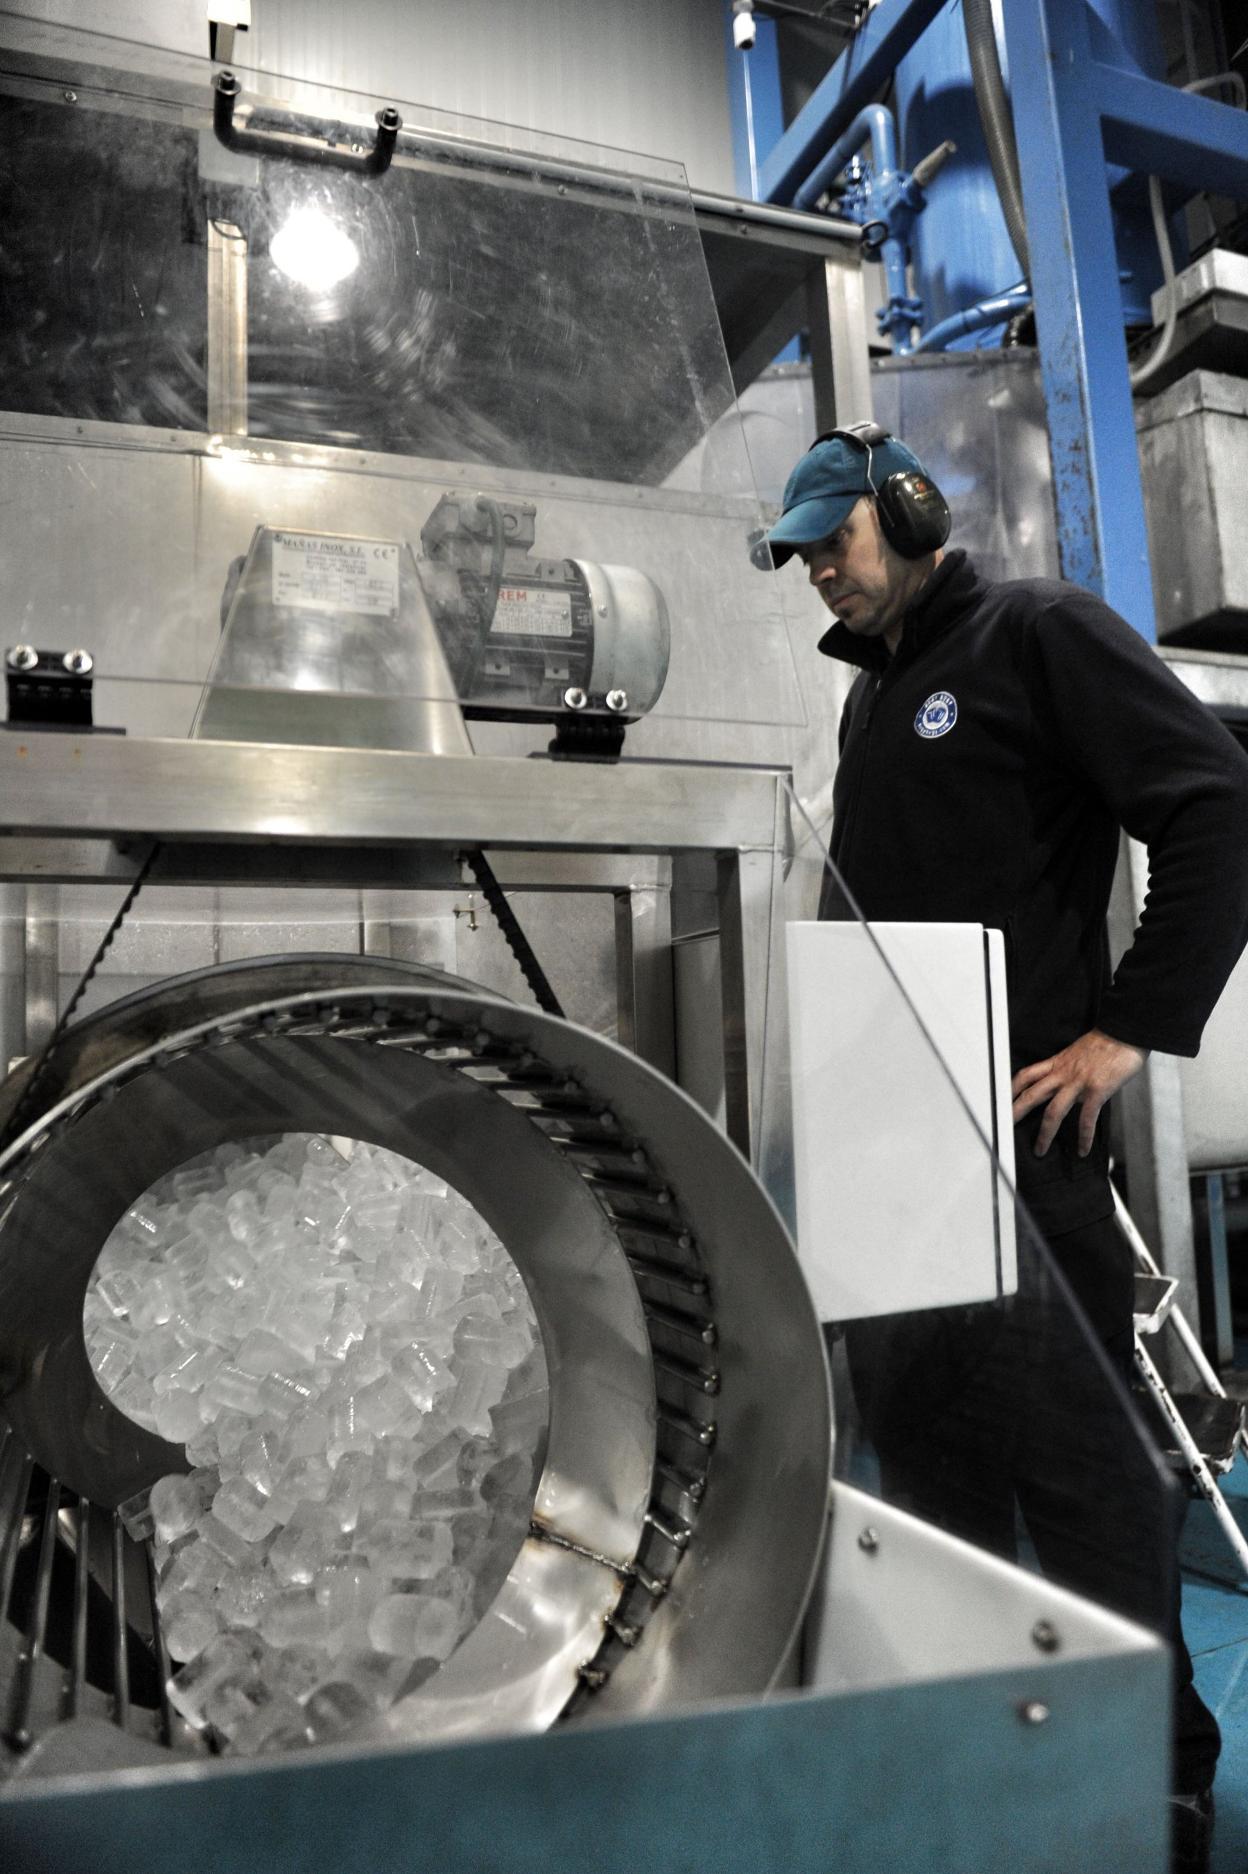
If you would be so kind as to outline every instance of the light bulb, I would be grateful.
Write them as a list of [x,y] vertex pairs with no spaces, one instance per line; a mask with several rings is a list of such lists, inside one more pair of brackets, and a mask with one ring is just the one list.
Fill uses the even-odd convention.
[[272,262],[291,279],[315,293],[325,294],[356,270],[359,262],[358,250],[349,237],[314,204],[306,204],[293,210],[271,241],[269,251]]

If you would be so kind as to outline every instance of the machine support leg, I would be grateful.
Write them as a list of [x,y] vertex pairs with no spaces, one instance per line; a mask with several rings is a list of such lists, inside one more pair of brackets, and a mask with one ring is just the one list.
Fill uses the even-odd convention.
[[669,1077],[675,1079],[675,1028],[670,888],[618,891],[614,895],[618,1006],[618,1037],[621,1044]]
[[209,219],[207,239],[207,423],[210,434],[225,436],[247,434],[248,421],[247,242],[245,235],[231,223]]
[[58,886],[30,885],[26,887],[26,907],[24,923],[24,1052],[29,1055],[41,1048],[50,1036],[58,1015],[59,949]]
[[725,1118],[728,1135],[752,1164],[791,1229],[795,1214],[789,1118],[788,1033],[784,959],[783,855],[779,849],[724,854],[719,863],[720,949],[725,1085]]
[[1221,1172],[1207,1175],[1206,1182],[1210,1264],[1210,1288],[1217,1361],[1220,1366],[1230,1366],[1234,1357],[1234,1342],[1230,1300],[1230,1288],[1224,1178]]
[[813,387],[817,433],[842,424],[870,419],[873,413],[869,349],[869,328],[863,271],[858,254],[828,258],[810,271],[807,289]]

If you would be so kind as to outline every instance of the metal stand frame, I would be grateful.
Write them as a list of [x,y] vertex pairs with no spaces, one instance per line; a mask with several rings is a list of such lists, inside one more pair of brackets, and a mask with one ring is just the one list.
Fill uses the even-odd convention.
[[[1201,1382],[1213,1398],[1227,1398],[1217,1374],[1205,1356],[1197,1336],[1172,1298],[1147,1326],[1137,1313],[1134,1352],[1136,1368],[1170,1429],[1187,1470],[1199,1495],[1208,1502],[1243,1572],[1248,1580],[1248,1539],[1239,1528],[1216,1480],[1215,1469],[1229,1470],[1229,1464],[1217,1465],[1201,1450],[1145,1345],[1145,1336],[1158,1331],[1167,1321],[1172,1325]],[[1133,1249],[1138,1269],[1157,1277],[1162,1274],[1115,1187],[1114,1196],[1116,1221]],[[1248,1447],[1242,1420],[1231,1455]]]
[[[676,1080],[671,949],[673,856],[698,852],[717,862],[727,1134],[770,1186],[783,1215],[792,1212],[784,1177],[788,1126],[781,1066],[786,1054],[782,883],[788,813],[784,771],[651,763],[600,765],[268,745],[36,734],[0,739],[0,796],[5,802],[0,878],[28,885],[27,945],[32,963],[47,950],[49,887],[57,882],[130,884],[156,838],[162,849],[151,884],[462,891],[473,883],[459,854],[468,849],[487,848],[499,881],[508,889],[609,892],[615,900],[621,1041]],[[47,983],[55,959],[42,965],[28,1023],[37,1037],[49,1021]]]

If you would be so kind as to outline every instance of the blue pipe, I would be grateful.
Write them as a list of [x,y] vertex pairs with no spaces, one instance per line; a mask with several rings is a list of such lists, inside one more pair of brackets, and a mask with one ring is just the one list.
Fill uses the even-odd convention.
[[1026,310],[1031,306],[1030,288],[1024,284],[950,316],[928,331],[913,348],[915,353],[946,350],[953,340],[1004,322]]
[[796,191],[793,200],[796,207],[810,209],[867,141],[871,142],[872,160],[877,181],[897,169],[896,127],[891,112],[882,104],[869,104],[861,110],[844,133]]
[[908,294],[909,233],[924,202],[922,193],[898,167],[896,126],[891,111],[877,103],[864,106],[794,195],[795,206],[810,210],[866,143],[870,143],[872,172],[852,194],[845,211],[861,221],[882,223],[886,234],[878,246],[889,294],[887,306],[877,312],[879,330],[891,334],[897,352],[906,352],[921,310]]

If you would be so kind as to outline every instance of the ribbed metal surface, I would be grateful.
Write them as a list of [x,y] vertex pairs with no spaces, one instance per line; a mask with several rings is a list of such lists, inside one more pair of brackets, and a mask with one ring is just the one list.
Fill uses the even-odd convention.
[[716,0],[488,0],[356,0],[348,9],[337,0],[265,0],[237,57],[240,62],[304,80],[409,101],[683,162],[694,186],[734,193],[723,17]]

